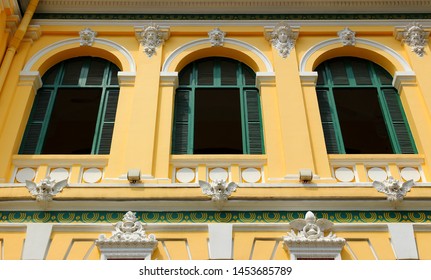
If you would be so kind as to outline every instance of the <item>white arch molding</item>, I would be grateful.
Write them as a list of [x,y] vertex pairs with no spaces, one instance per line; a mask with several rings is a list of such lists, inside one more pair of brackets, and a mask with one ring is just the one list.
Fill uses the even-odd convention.
[[[403,68],[403,72],[413,72],[410,66],[406,60],[399,54],[394,50],[384,45],[377,42],[365,39],[356,38],[356,42],[362,44],[370,46],[381,50],[388,54],[398,61]],[[341,39],[337,38],[326,40],[315,45],[306,51],[300,62],[300,72],[306,72],[306,66],[311,56],[319,50],[330,45],[335,45],[335,44],[339,45]]]
[[[162,73],[168,73],[169,68],[170,68],[173,61],[182,53],[191,48],[196,46],[210,44],[210,40],[208,38],[204,39],[199,39],[185,44],[173,51],[165,61],[162,67]],[[259,57],[264,64],[266,68],[264,72],[269,73],[273,73],[273,67],[269,59],[257,48],[245,42],[238,40],[229,38],[225,38],[223,43],[229,43],[233,45],[239,46],[246,49],[254,54]]]
[[[34,55],[30,59],[26,64],[20,74],[20,84],[27,84],[31,81],[37,81],[33,83],[37,91],[42,85],[39,72],[31,70],[35,64],[47,54],[54,50],[65,46],[72,45],[79,46],[81,39],[79,38],[73,38],[60,41],[50,45],[40,50]],[[119,44],[113,41],[105,39],[99,38],[95,38],[93,45],[94,44],[98,44],[107,46],[112,48],[119,52],[127,61],[127,65],[123,65],[123,70],[127,68],[127,71],[119,71],[118,75],[120,86],[126,86],[133,85],[136,75],[136,64],[130,52],[125,48]]]
[[[414,83],[416,79],[416,76],[409,64],[401,55],[391,48],[377,42],[365,39],[360,38],[356,38],[356,43],[367,45],[381,50],[388,54],[396,60],[403,67],[403,71],[396,71],[392,83],[394,87],[400,90],[402,83]],[[332,39],[326,40],[319,43],[308,49],[304,55],[301,59],[299,66],[300,78],[304,85],[314,85],[317,80],[317,72],[311,71],[306,71],[306,67],[312,55],[321,49],[328,46],[332,45],[336,45],[340,46],[340,38],[334,38]]]

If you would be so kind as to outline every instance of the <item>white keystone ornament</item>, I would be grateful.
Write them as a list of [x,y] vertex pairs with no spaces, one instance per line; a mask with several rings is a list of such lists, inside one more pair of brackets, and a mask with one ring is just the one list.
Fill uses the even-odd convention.
[[373,185],[377,191],[383,193],[387,195],[387,200],[391,202],[395,207],[397,203],[398,203],[402,202],[407,193],[412,188],[414,184],[414,180],[410,180],[403,183],[402,184],[397,180],[392,177],[389,177],[388,179],[381,182],[379,181],[373,181]]
[[38,184],[28,180],[26,180],[26,186],[32,196],[34,196],[38,202],[48,202],[52,201],[54,196],[61,192],[63,189],[67,184],[67,179],[57,182],[53,180],[48,176],[44,179]]
[[228,185],[225,180],[217,180],[210,184],[208,182],[202,181],[200,179],[199,184],[203,193],[209,196],[211,196],[211,200],[215,203],[219,209],[221,209],[226,201],[227,201],[229,196],[234,192],[235,192],[238,186],[235,182],[230,182]]
[[80,38],[80,46],[92,46],[92,45],[94,42],[96,35],[97,37],[97,32],[96,32],[89,28],[85,28],[79,32]]

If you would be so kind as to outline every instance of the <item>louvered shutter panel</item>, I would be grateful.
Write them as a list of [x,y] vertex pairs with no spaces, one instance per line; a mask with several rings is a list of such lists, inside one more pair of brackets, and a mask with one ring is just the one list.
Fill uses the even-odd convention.
[[41,137],[42,128],[47,125],[49,120],[46,115],[47,110],[49,105],[52,94],[52,89],[40,89],[36,95],[33,107],[24,135],[20,149],[19,154],[35,154],[40,152],[37,150],[39,142]]
[[259,100],[260,96],[257,90],[245,90],[246,106],[246,111],[248,138],[249,154],[264,154],[263,147],[262,126],[261,122],[260,109],[260,104]]
[[119,90],[109,90],[107,93],[107,99],[104,112],[103,121],[101,131],[101,137],[100,135],[98,154],[109,154],[110,152],[111,145],[114,126],[115,118],[116,116],[117,106],[119,95]]
[[191,114],[191,110],[189,102],[190,100],[190,92],[187,90],[178,90],[175,97],[174,127],[173,132],[172,154],[188,154],[189,138],[189,115]]
[[399,146],[402,154],[415,154],[416,150],[407,121],[403,112],[402,105],[400,99],[396,90],[392,88],[387,89],[383,89],[384,94],[385,98],[388,108],[392,123]]
[[336,135],[335,126],[334,124],[329,101],[328,90],[321,90],[317,89],[317,95],[319,106],[320,113],[325,140],[328,155],[329,154],[339,154],[340,152],[338,146]]

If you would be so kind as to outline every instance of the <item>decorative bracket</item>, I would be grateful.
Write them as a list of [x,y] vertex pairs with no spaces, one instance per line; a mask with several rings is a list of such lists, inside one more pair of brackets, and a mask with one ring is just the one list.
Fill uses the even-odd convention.
[[271,43],[274,48],[278,50],[279,55],[284,58],[288,57],[291,51],[294,47],[299,33],[297,29],[294,30],[291,26],[289,26],[287,22],[283,21],[276,25],[273,29],[265,28],[265,38]]
[[414,180],[410,180],[400,184],[400,182],[392,177],[389,177],[388,179],[381,182],[379,181],[373,181],[373,185],[376,189],[379,192],[383,193],[387,195],[387,200],[393,204],[395,208],[398,203],[402,202],[408,191],[412,188],[414,184]]
[[102,253],[102,259],[142,259],[150,260],[152,254],[158,245],[158,241],[153,233],[148,235],[144,231],[142,223],[137,220],[135,212],[128,211],[123,217],[123,219],[115,224],[115,229],[112,233],[112,236],[108,238],[102,233],[96,241],[96,245]]
[[231,192],[235,192],[238,186],[235,182],[230,182],[228,185],[225,180],[217,180],[211,184],[207,182],[199,180],[199,184],[203,193],[209,196],[211,196],[211,200],[216,204],[218,209],[222,209],[224,204],[228,199],[228,197],[233,193]]
[[170,34],[168,28],[162,28],[155,24],[151,24],[141,28],[135,29],[135,33],[137,40],[141,43],[144,48],[144,52],[146,53],[148,57],[152,57],[156,52],[156,48],[157,48],[163,45],[165,41],[169,38]]
[[223,46],[224,42],[224,38],[226,34],[226,33],[222,31],[217,27],[218,28],[215,28],[209,32],[208,33],[211,45],[214,47]]
[[291,259],[299,259],[303,258],[310,259],[326,259],[324,258],[333,259],[340,259],[340,253],[346,242],[344,238],[337,237],[336,235],[331,232],[325,236],[324,232],[331,229],[333,227],[333,223],[326,219],[316,219],[315,215],[310,210],[305,214],[305,219],[297,219],[290,222],[291,231],[288,235],[283,237],[285,248],[287,248],[291,255]]
[[87,27],[79,32],[80,38],[80,46],[92,46],[92,45],[94,42],[96,35],[97,37],[97,32],[96,32],[91,29]]

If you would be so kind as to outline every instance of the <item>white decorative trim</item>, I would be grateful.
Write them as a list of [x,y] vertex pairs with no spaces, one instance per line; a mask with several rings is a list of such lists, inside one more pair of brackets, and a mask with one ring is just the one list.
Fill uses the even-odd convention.
[[275,86],[275,80],[276,80],[274,72],[256,72],[256,87],[260,89],[261,87],[270,86]]
[[15,167],[23,167],[34,166],[34,167],[42,165],[54,166],[71,167],[78,164],[83,167],[104,167],[108,164],[109,156],[103,155],[30,155],[32,156],[24,155],[14,155],[12,161]]
[[[71,45],[76,45],[77,48],[80,44],[80,38],[74,38],[72,39],[68,39],[57,42],[50,45],[40,50],[28,60],[26,64],[23,69],[23,72],[28,72],[32,71],[33,66],[40,60],[46,60],[46,55],[50,52],[54,50],[66,46]],[[129,51],[124,47],[113,41],[105,39],[100,38],[96,38],[93,43],[107,46],[115,49],[122,55],[127,59],[128,65],[124,65],[123,70],[127,70],[131,72],[136,72],[136,64],[133,57]]]
[[415,86],[416,84],[416,76],[414,72],[412,71],[403,71],[405,72],[396,71],[393,80],[392,85],[400,92],[403,86]]
[[147,235],[144,230],[142,223],[137,220],[135,212],[128,211],[124,216],[122,221],[117,222],[115,226],[115,231],[112,232],[112,236],[108,238],[102,233],[96,241],[96,245],[101,252],[101,259],[140,259],[151,260],[151,256],[158,244],[156,237],[152,234]]
[[[306,214],[305,219],[298,219],[294,220],[289,223],[290,227],[293,228],[289,234],[283,237],[285,247],[287,247],[293,260],[300,258],[324,258],[341,259],[341,251],[345,244],[346,240],[343,238],[336,237],[332,232],[325,236],[323,232],[330,229],[335,225],[327,219],[316,219],[314,215],[310,210]],[[296,234],[293,229],[297,229]]]
[[232,259],[233,235],[233,224],[226,224],[212,223],[208,225],[209,247],[209,259]]
[[119,86],[121,87],[126,86],[135,86],[136,72],[129,72],[119,71],[117,75],[118,77]]
[[42,87],[43,84],[39,71],[21,71],[20,73],[18,86],[32,86],[33,88],[34,94],[36,94],[38,89]]
[[178,85],[178,72],[161,72],[160,74],[161,86],[168,86],[176,88]]
[[302,86],[308,86],[315,87],[318,79],[318,72],[312,71],[314,72],[300,72],[300,78]]
[[[205,45],[210,46],[210,41],[207,37],[207,39],[199,39],[185,44],[173,51],[165,61],[162,67],[162,72],[169,72],[172,62],[180,55],[187,51],[187,50],[196,46]],[[256,55],[261,59],[265,66],[265,72],[274,72],[271,62],[264,53],[254,46],[242,41],[234,39],[229,38],[225,38],[223,43],[229,43],[246,49]]]
[[22,254],[22,260],[44,260],[48,246],[51,239],[51,235],[53,226],[53,224],[45,223],[33,223],[27,225],[26,235],[25,240],[24,246]]
[[[403,71],[408,72],[414,73],[411,68],[407,61],[397,52],[391,48],[388,47],[380,43],[373,41],[360,38],[356,38],[356,45],[361,44],[367,45],[378,49],[388,54],[398,61],[403,68]],[[307,72],[306,67],[311,56],[317,52],[321,49],[331,45],[335,45],[333,46],[336,47],[340,45],[340,41],[338,37],[334,39],[331,39],[323,41],[315,45],[306,51],[301,59],[300,64],[300,72]]]
[[394,224],[388,224],[388,228],[391,238],[391,242],[395,255],[398,260],[403,259],[410,259],[417,260],[419,259],[415,237],[414,231],[413,224],[409,223],[396,223]]

